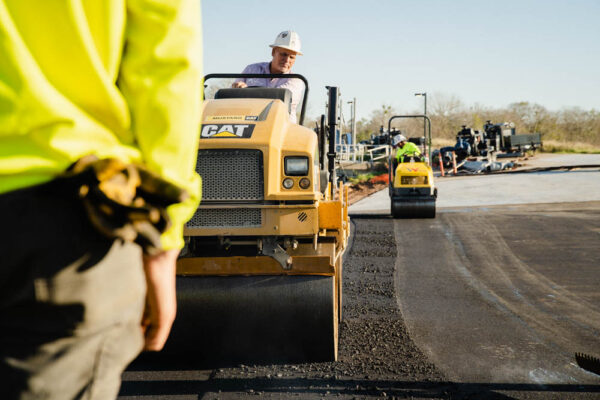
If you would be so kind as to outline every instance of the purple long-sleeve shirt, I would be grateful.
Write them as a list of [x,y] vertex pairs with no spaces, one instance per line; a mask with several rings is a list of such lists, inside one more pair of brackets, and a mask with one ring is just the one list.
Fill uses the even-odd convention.
[[[276,78],[272,79],[266,78],[241,78],[236,80],[236,82],[243,81],[249,86],[254,86],[289,89],[292,94],[292,98],[290,114],[290,118],[292,122],[297,123],[297,118],[296,113],[297,107],[302,97],[304,89],[304,84],[300,79],[294,78]],[[263,62],[261,63],[251,64],[245,67],[242,73],[253,74],[270,74],[270,62]]]

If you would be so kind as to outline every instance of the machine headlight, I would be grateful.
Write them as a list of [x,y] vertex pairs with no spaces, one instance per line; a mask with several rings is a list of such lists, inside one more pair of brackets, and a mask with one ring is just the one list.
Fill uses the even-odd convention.
[[310,187],[310,180],[307,178],[302,178],[299,183],[299,185],[302,189],[306,189]]
[[402,176],[401,179],[401,184],[404,185],[426,185],[428,181],[426,176]]
[[300,156],[291,156],[289,157],[285,157],[285,163],[284,161],[285,171],[285,175],[292,176],[303,176],[308,175],[309,168],[309,164],[308,157]]
[[294,183],[293,179],[289,178],[285,178],[282,183],[283,187],[287,189],[291,189],[292,188]]

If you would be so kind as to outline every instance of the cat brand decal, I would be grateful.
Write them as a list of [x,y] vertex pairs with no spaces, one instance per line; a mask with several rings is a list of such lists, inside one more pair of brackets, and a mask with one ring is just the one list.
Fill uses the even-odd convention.
[[201,137],[202,138],[250,138],[254,129],[255,125],[253,124],[202,124]]

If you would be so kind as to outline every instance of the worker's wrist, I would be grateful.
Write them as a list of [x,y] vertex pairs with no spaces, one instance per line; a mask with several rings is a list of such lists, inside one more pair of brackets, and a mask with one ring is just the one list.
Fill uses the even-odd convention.
[[147,268],[151,268],[160,267],[166,265],[174,265],[179,254],[180,250],[176,249],[171,249],[167,250],[164,250],[152,255],[145,254],[143,255],[144,267]]

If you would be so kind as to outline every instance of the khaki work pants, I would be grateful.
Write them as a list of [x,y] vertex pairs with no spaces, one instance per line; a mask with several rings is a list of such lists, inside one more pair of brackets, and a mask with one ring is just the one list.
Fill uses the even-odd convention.
[[0,195],[0,399],[112,399],[118,395],[121,372],[140,351],[143,345],[143,337],[140,326],[145,296],[145,282],[141,260],[141,250],[137,245],[108,240],[94,231],[88,222],[82,206],[69,185],[59,180],[50,183]]

